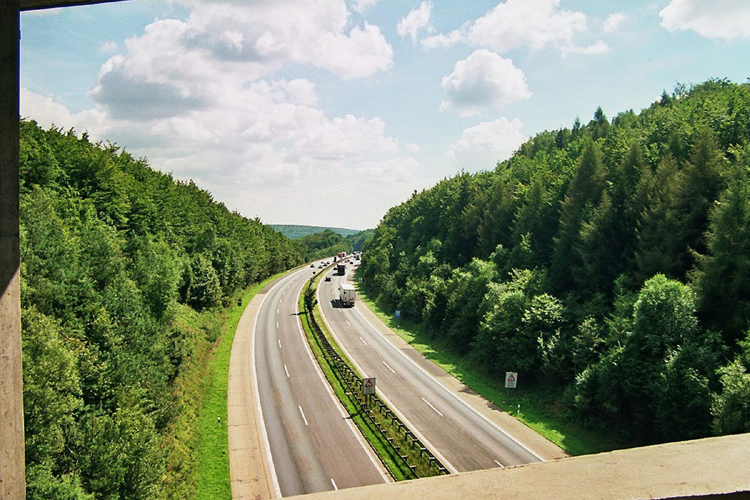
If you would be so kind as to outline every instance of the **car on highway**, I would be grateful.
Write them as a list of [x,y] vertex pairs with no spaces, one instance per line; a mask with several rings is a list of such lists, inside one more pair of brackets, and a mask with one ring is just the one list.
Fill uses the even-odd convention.
[[331,277],[330,276],[326,276],[324,281],[329,282],[331,281]]

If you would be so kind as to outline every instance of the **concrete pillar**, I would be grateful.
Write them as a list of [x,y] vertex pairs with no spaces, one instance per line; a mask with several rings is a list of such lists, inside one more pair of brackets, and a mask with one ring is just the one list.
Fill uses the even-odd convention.
[[19,208],[19,85],[20,29],[19,0],[0,0],[0,499],[11,499],[16,500],[25,498],[25,475],[20,309]]

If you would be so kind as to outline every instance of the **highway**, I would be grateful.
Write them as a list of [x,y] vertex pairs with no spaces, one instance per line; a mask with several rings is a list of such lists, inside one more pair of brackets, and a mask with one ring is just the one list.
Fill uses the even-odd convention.
[[[378,393],[389,405],[452,472],[463,472],[542,461],[540,456],[481,415],[436,381],[438,367],[424,359],[414,359],[395,347],[365,319],[357,309],[364,306],[359,302],[352,308],[341,308],[337,301],[339,284],[352,275],[338,276],[335,271],[326,273],[332,277],[330,282],[321,281],[318,300],[328,327],[349,358],[367,377],[376,377]],[[351,272],[353,265],[347,265],[347,271]]]
[[388,482],[382,466],[332,393],[313,357],[299,322],[297,301],[300,291],[312,274],[313,269],[305,268],[293,272],[279,281],[268,293],[260,307],[254,333],[253,354],[261,418],[265,429],[266,447],[271,457],[271,473],[276,496],[288,496]]

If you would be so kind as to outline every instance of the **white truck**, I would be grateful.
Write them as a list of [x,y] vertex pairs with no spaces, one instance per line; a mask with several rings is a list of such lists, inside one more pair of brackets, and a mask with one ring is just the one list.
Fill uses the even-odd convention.
[[353,285],[346,283],[340,284],[339,290],[340,294],[339,295],[340,302],[342,307],[353,307],[355,302],[356,295],[356,291]]

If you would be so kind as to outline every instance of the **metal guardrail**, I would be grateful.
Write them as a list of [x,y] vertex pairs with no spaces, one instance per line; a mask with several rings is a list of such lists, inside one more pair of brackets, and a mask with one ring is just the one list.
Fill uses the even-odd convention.
[[[314,305],[311,292],[315,276],[308,283],[304,302],[309,321],[314,333],[322,348],[323,354],[330,367],[338,373],[358,406],[361,414],[365,416],[381,434],[383,438],[383,442],[387,442],[393,452],[411,472],[415,478],[428,476],[428,474],[419,475],[417,471],[417,465],[410,462],[408,452],[404,453],[403,446],[409,446],[413,455],[420,455],[428,469],[436,471],[436,476],[450,473],[438,459],[376,394],[365,396],[363,392],[363,381],[347,362],[334,348],[318,324],[313,313]],[[399,444],[395,443],[394,437],[389,437],[384,426],[384,422],[389,422],[391,427],[396,429]]]

